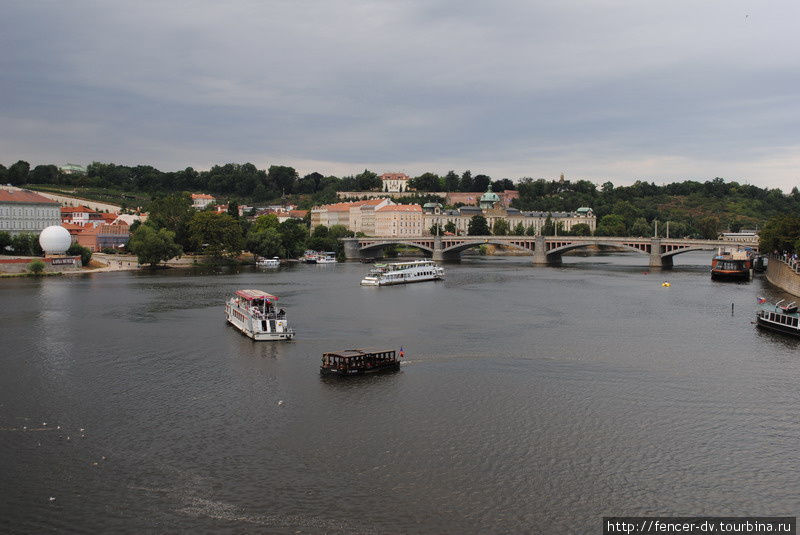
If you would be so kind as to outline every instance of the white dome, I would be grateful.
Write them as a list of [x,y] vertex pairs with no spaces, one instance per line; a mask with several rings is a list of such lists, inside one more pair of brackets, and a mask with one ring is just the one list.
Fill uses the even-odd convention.
[[63,226],[49,226],[42,231],[39,237],[39,241],[40,245],[46,254],[64,254],[70,246],[72,241],[69,233]]

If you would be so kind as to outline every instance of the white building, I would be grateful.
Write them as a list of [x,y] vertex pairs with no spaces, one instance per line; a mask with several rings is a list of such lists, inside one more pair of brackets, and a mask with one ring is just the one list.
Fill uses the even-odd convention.
[[191,194],[192,202],[195,209],[201,210],[207,207],[208,205],[216,202],[216,200],[213,196],[206,194]]
[[59,203],[31,191],[25,190],[18,190],[12,191],[0,190],[0,232],[6,232],[13,235],[26,233],[38,235],[44,229],[49,226],[57,226],[61,224],[60,208]]
[[379,177],[382,181],[382,192],[403,192],[408,191],[408,182],[411,178],[403,173],[384,173]]

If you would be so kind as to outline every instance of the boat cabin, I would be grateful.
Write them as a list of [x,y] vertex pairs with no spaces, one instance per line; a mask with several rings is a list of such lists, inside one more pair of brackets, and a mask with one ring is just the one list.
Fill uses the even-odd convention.
[[395,371],[399,369],[399,361],[394,350],[372,350],[352,349],[336,352],[323,353],[320,371],[324,375],[359,375],[384,371]]

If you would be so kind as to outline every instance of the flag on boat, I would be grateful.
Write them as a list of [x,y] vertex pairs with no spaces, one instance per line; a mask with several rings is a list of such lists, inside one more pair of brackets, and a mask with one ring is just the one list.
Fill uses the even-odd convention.
[[399,358],[404,358],[404,351],[402,345],[399,351]]
[[767,299],[765,297],[759,296],[758,295],[757,300],[758,304],[762,304],[766,303]]

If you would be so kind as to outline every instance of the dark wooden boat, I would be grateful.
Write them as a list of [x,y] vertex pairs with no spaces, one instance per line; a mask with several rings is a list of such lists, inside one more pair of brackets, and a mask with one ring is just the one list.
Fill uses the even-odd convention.
[[752,251],[744,251],[721,251],[712,259],[711,274],[712,280],[752,280],[753,258]]
[[400,367],[400,362],[397,357],[395,350],[373,350],[352,349],[343,351],[323,353],[320,371],[321,375],[328,376],[351,376],[398,371]]

